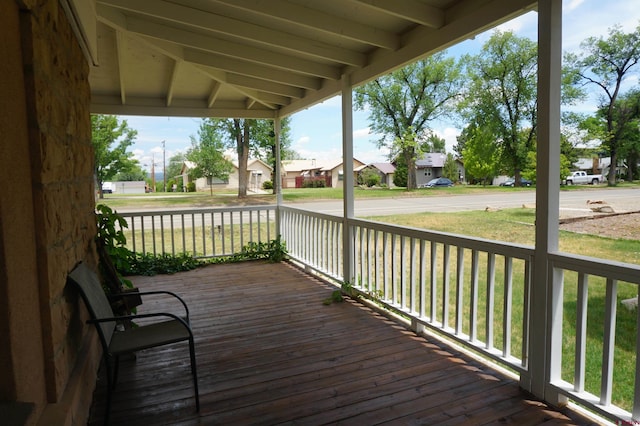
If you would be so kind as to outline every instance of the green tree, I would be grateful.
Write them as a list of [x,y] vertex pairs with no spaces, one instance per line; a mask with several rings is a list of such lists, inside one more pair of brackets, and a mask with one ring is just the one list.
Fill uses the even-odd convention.
[[446,153],[446,140],[440,137],[433,132],[429,132],[429,134],[426,138],[424,142],[423,141],[419,149],[423,152],[440,153]]
[[453,58],[447,57],[445,52],[440,52],[379,78],[355,89],[354,102],[356,108],[363,110],[368,108],[371,131],[383,135],[378,142],[378,147],[389,147],[391,158],[403,157],[403,162],[407,167],[407,189],[416,189],[415,162],[420,152],[420,136],[427,134],[431,121],[450,115],[454,109],[454,102],[460,93],[462,82],[460,64]]
[[[276,161],[274,125],[272,120],[254,120],[250,133],[250,152],[253,157],[261,159],[271,166],[272,170],[272,174],[270,178],[273,183],[275,179]],[[280,123],[280,154],[281,160],[299,159],[299,155],[291,149],[291,117],[284,117]],[[273,193],[275,193],[275,186],[272,186]]]
[[218,134],[211,123],[211,119],[203,119],[198,130],[198,140],[194,136],[190,136],[192,145],[185,157],[196,165],[191,171],[191,176],[195,178],[205,177],[209,182],[211,195],[213,194],[211,184],[211,180],[215,178],[223,180],[227,179],[233,167],[230,161],[225,158],[223,152],[225,145],[220,139]]
[[492,178],[498,174],[500,170],[501,146],[496,143],[495,135],[486,128],[480,128],[474,125],[471,125],[463,130],[462,135],[464,135],[464,144],[463,155],[467,180],[480,180],[484,187],[490,182]]
[[364,185],[368,187],[371,187],[379,185],[381,181],[381,177],[379,173],[371,168],[366,168],[358,174],[357,180],[359,185]]
[[146,178],[146,172],[142,169],[137,160],[134,160],[129,169],[120,171],[114,178],[114,180],[119,181],[144,181]]
[[98,185],[100,198],[103,198],[102,187],[103,183],[112,179],[121,171],[131,171],[137,163],[132,153],[126,151],[133,143],[137,134],[137,131],[128,127],[126,120],[120,122],[116,116],[99,114],[97,115],[91,115],[92,137],[92,144],[94,148],[94,159],[96,179]]
[[600,89],[599,108],[604,124],[603,144],[610,154],[611,160],[611,166],[608,176],[608,185],[616,185],[616,172],[621,146],[621,128],[616,121],[616,102],[621,93],[621,88],[626,79],[636,72],[638,62],[640,58],[640,24],[633,32],[624,33],[618,25],[609,29],[607,37],[589,37],[581,43],[581,52],[576,54],[569,54],[565,55],[565,61],[574,74],[578,76],[579,83],[594,85]]
[[515,176],[515,184],[520,186],[520,172],[527,162],[527,153],[534,148],[537,119],[537,46],[532,40],[514,35],[513,33],[496,31],[485,44],[478,55],[465,57],[470,83],[470,87],[461,109],[464,115],[472,122],[492,133],[500,147],[501,161],[507,172]]
[[[247,170],[249,155],[253,155],[268,162],[275,171],[275,154],[273,120],[255,119],[214,119],[210,118],[202,121],[223,142],[225,147],[234,149],[238,158],[238,197],[243,198],[247,196],[248,180]],[[290,120],[284,118],[281,122],[281,146],[284,146],[284,154],[288,156],[290,143]]]
[[393,178],[393,182],[396,187],[407,187],[407,181],[408,169],[403,156],[397,156],[394,162],[396,169]]
[[456,161],[452,153],[448,153],[445,160],[443,167],[443,176],[448,178],[455,183],[459,182],[459,173]]
[[180,177],[182,167],[186,158],[185,154],[179,152],[170,157],[168,164],[166,168],[167,180],[167,184],[168,188],[172,188],[172,184],[176,184],[179,192],[183,191],[183,181]]

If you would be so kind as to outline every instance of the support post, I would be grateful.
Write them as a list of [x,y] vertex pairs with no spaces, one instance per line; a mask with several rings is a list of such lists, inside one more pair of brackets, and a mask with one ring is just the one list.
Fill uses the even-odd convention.
[[535,256],[531,297],[528,372],[521,377],[521,386],[535,395],[554,405],[560,405],[564,398],[547,385],[560,376],[561,355],[562,287],[562,271],[555,272],[549,260],[549,254],[558,251],[559,219],[560,153],[560,104],[562,52],[562,0],[539,0],[538,5],[538,132],[537,163]]
[[279,112],[277,111],[274,118],[274,133],[275,155],[273,178],[273,183],[276,195],[276,216],[275,220],[276,230],[276,237],[281,234],[280,207],[283,203],[282,190],[281,161],[281,148],[280,144],[281,124],[281,120]]
[[342,123],[343,145],[343,280],[351,282],[354,277],[353,273],[354,269],[353,249],[354,245],[353,233],[350,224],[350,219],[354,218],[354,179],[353,156],[353,122],[352,89],[349,75],[343,75],[341,80],[342,98]]

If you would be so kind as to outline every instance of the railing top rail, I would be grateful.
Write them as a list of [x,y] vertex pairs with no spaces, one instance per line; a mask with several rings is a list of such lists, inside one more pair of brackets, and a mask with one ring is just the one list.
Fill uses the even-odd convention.
[[187,214],[203,214],[219,212],[237,212],[260,211],[268,210],[273,212],[276,208],[276,205],[256,205],[252,206],[214,207],[183,209],[157,210],[148,210],[132,211],[119,212],[117,213],[125,217],[140,216],[178,215]]
[[581,272],[591,275],[605,277],[620,281],[632,283],[640,285],[640,265],[630,264],[616,261],[573,254],[555,252],[549,254],[549,259],[554,267]]
[[311,217],[323,219],[331,221],[342,222],[343,218],[342,216],[334,215],[325,213],[321,213],[310,210],[302,209],[289,206],[280,206],[280,211],[287,211],[291,212],[300,213]]

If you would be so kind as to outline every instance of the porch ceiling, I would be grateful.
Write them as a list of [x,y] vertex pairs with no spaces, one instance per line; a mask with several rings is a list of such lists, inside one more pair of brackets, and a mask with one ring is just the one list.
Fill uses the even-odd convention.
[[351,75],[351,84],[355,86],[466,39],[534,8],[538,2],[533,0],[343,0],[154,0],[96,0],[98,65],[91,68],[92,112],[127,115],[263,118],[273,118],[278,110],[282,117],[306,108],[340,93],[340,79],[343,74]]

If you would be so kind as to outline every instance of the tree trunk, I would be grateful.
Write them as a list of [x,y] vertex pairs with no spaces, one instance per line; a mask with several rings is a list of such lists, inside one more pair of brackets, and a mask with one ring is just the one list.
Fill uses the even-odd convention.
[[247,194],[247,182],[248,184],[247,168],[249,149],[250,133],[248,120],[245,119],[242,126],[239,119],[234,119],[234,123],[236,128],[237,148],[238,156],[238,180],[239,184],[238,189],[238,198],[246,198]]
[[608,181],[608,186],[615,186],[616,182],[617,170],[617,150],[611,148],[610,153],[610,167],[607,179]]
[[416,177],[416,165],[414,151],[413,149],[405,149],[405,151],[403,152],[407,166],[407,190],[412,190],[417,188]]

